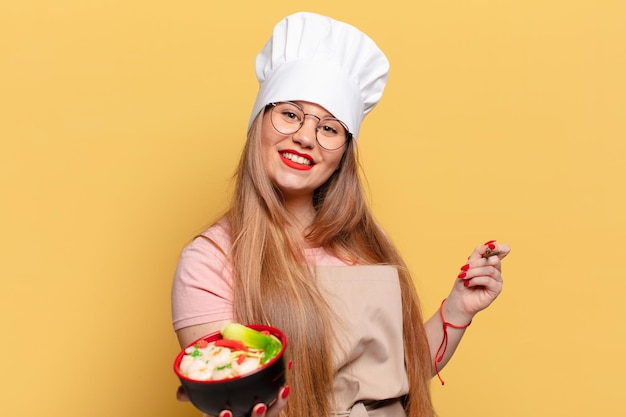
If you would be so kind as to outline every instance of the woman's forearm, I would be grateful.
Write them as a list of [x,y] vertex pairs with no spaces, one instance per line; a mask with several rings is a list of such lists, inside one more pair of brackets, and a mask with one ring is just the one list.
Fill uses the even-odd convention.
[[[437,369],[440,371],[448,362],[454,353],[460,342],[465,332],[467,325],[471,322],[472,317],[466,314],[462,314],[449,306],[447,302],[442,304],[442,309],[435,312],[429,320],[424,325],[430,348],[431,363],[433,366],[433,377]],[[446,322],[455,326],[446,326],[444,334],[444,327],[442,317],[442,312]],[[434,366],[437,359],[437,367]]]

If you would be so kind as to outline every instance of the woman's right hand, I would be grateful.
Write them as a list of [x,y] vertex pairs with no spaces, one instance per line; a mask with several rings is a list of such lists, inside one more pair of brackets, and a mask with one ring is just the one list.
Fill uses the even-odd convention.
[[[180,329],[176,332],[181,348],[187,346],[195,340],[202,336],[222,329],[227,324],[231,322],[230,320],[225,320],[214,322],[191,326]],[[279,413],[284,409],[290,390],[288,386],[283,386],[279,392],[277,399],[269,407],[263,403],[259,403],[254,406],[250,417],[278,417]],[[182,386],[179,386],[176,395],[179,401],[185,402],[190,401]],[[228,410],[222,410],[217,417],[232,417],[232,413]],[[210,417],[204,413],[203,417]],[[290,370],[291,366],[287,368]]]
[[[254,406],[250,417],[278,417],[280,412],[283,410],[286,404],[290,389],[289,386],[283,386],[275,402],[268,408],[266,404],[262,403],[259,403]],[[176,395],[177,399],[184,402],[189,401],[189,399],[182,386],[179,386]],[[218,417],[232,417],[232,413],[228,410],[222,410]],[[209,416],[203,413],[203,417],[209,417]]]

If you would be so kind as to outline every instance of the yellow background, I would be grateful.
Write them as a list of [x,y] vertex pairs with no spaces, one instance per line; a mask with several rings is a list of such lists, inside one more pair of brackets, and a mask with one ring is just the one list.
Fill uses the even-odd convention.
[[472,247],[492,238],[512,244],[513,252],[505,265],[505,291],[492,308],[477,317],[451,364],[442,372],[447,385],[432,384],[440,416],[577,416],[626,414],[623,392],[626,363],[624,172],[626,149],[626,5],[621,0],[433,1],[337,1],[245,2],[114,0],[3,1],[0,7],[0,310],[1,348],[0,416],[197,416],[195,409],[174,399],[177,382],[170,366],[178,348],[170,323],[169,290],[179,250],[226,206],[231,176],[239,155],[256,89],[252,63],[279,18],[301,9],[325,13],[358,26],[374,38],[390,58],[392,69],[385,97],[364,124],[359,143],[376,216],[398,244],[415,274],[426,312],[435,312]]

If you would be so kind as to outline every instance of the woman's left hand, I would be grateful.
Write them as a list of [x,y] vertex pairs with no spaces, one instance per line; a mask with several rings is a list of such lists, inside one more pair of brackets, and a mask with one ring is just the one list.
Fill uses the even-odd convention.
[[467,263],[460,268],[459,274],[451,292],[446,302],[448,308],[454,309],[458,314],[470,319],[478,312],[488,307],[501,293],[503,284],[501,265],[501,260],[511,252],[509,246],[505,244],[497,244],[492,240],[480,246],[476,247],[468,259]]

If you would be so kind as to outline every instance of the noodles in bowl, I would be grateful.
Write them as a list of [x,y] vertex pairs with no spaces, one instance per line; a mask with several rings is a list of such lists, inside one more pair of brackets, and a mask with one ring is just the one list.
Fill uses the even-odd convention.
[[283,333],[278,329],[261,325],[244,325],[231,323],[222,330],[203,337],[190,344],[177,355],[173,368],[193,406],[210,415],[218,415],[221,410],[227,409],[231,411],[234,417],[243,416],[250,413],[255,404],[261,402],[269,404],[276,398],[280,389],[285,383],[285,364],[284,357],[287,341]]

